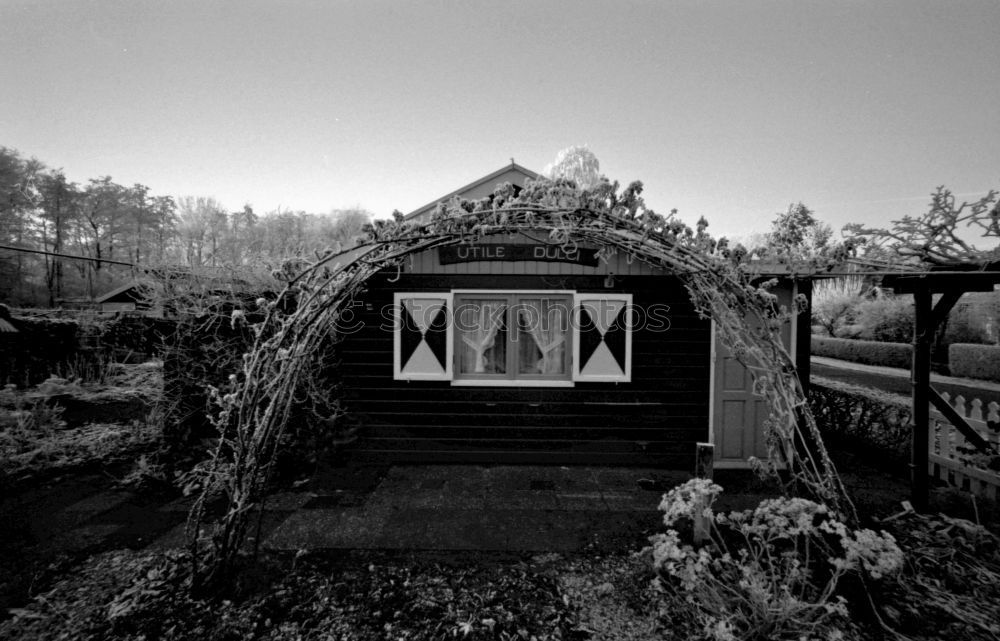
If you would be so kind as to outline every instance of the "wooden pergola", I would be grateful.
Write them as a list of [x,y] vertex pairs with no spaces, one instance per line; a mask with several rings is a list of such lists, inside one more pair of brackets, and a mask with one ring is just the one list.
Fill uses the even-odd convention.
[[[882,280],[883,286],[891,287],[896,294],[912,294],[914,298],[913,352],[911,370],[912,397],[911,472],[911,502],[915,510],[927,511],[929,492],[929,463],[930,408],[931,404],[957,428],[972,446],[983,452],[992,452],[991,446],[930,384],[931,347],[935,331],[947,318],[950,311],[965,292],[992,292],[1000,282],[1000,263],[993,263],[983,268],[933,270],[922,272],[886,274]],[[935,304],[934,295],[940,296]]]

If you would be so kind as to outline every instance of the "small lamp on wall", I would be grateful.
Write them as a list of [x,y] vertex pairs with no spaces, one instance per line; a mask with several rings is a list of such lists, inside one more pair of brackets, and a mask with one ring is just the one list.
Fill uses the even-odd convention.
[[613,272],[609,271],[604,280],[604,287],[611,290],[615,285],[615,278]]

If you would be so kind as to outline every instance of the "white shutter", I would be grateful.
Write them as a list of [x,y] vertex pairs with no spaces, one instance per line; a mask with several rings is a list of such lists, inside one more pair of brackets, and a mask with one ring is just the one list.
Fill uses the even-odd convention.
[[393,379],[402,380],[451,380],[453,355],[452,296],[449,292],[432,292],[404,293],[396,292],[394,296]]
[[574,380],[582,382],[630,382],[632,363],[632,295],[615,293],[577,293],[574,297],[574,321],[573,344]]

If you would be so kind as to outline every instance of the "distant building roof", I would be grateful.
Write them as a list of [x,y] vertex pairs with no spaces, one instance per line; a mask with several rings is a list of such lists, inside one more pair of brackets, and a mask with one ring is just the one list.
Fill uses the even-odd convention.
[[99,304],[103,303],[120,302],[136,302],[145,298],[142,293],[140,284],[136,282],[131,282],[114,289],[95,299],[95,302]]
[[489,174],[427,204],[408,214],[404,219],[414,222],[426,222],[438,203],[446,201],[456,196],[472,200],[486,197],[492,194],[498,184],[509,182],[517,188],[522,188],[528,179],[538,179],[540,175],[516,163],[512,159],[511,163]]

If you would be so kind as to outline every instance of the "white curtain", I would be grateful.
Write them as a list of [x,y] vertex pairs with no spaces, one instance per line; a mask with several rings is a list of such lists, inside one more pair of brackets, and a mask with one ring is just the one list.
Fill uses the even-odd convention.
[[565,374],[565,356],[567,332],[566,316],[568,311],[564,303],[560,301],[553,302],[547,299],[522,299],[519,304],[520,327],[527,331],[541,356],[532,364],[528,354],[535,351],[529,346],[521,346],[521,373],[534,373],[546,375]]
[[479,301],[467,300],[462,303],[460,331],[462,341],[469,350],[463,350],[462,361],[462,371],[469,372],[469,356],[472,356],[471,371],[475,373],[504,373],[506,363],[498,363],[498,355],[505,355],[506,349],[498,350],[493,356],[492,362],[488,362],[489,353],[496,345],[496,336],[503,324],[506,305],[503,301]]

